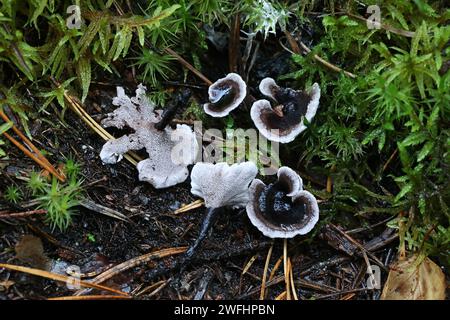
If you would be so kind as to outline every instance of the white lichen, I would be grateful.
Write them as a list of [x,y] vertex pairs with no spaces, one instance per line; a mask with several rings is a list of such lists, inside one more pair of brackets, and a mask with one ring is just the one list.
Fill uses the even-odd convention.
[[102,121],[103,127],[115,127],[121,129],[125,127],[132,128],[135,132],[105,143],[100,153],[101,160],[106,164],[115,164],[123,158],[123,154],[130,150],[146,149],[149,157],[136,165],[139,172],[139,180],[149,182],[156,188],[166,188],[185,181],[189,174],[187,165],[194,163],[198,150],[198,144],[194,133],[188,125],[177,125],[175,129],[167,127],[163,130],[157,130],[154,125],[161,120],[162,110],[154,110],[154,104],[147,98],[145,92],[146,88],[139,84],[135,97],[128,97],[121,86],[117,88],[117,96],[113,100],[113,104],[119,107]]

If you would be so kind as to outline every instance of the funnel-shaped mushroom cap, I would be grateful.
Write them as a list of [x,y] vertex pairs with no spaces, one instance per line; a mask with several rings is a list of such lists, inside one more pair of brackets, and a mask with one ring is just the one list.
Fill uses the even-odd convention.
[[255,179],[250,186],[249,190],[250,198],[246,208],[247,214],[251,222],[255,226],[266,236],[272,238],[289,238],[310,232],[319,219],[319,210],[317,201],[311,193],[302,189],[302,180],[293,170],[287,167],[281,167],[278,172],[278,179],[274,184],[265,185],[260,179]]
[[228,115],[233,110],[239,106],[246,97],[246,85],[242,78],[237,73],[230,73],[224,78],[219,79],[209,87],[208,92],[210,103],[204,104],[204,112],[214,117],[223,117]]
[[242,162],[244,163],[234,164],[230,166],[226,163],[219,163],[215,164],[207,163],[196,163],[193,168],[191,174],[191,193],[204,199],[206,208],[217,208],[227,206],[238,207],[242,207],[246,205],[249,199],[248,190],[250,182],[256,177],[258,171],[256,165],[252,162]]
[[136,97],[129,98],[121,87],[117,88],[117,96],[112,103],[120,107],[110,114],[102,122],[102,126],[122,128],[126,126],[134,130],[135,132],[105,143],[100,153],[100,157],[104,163],[111,164],[117,163],[123,158],[123,154],[130,150],[137,150],[145,148],[150,157],[136,164],[139,172],[139,180],[149,182],[156,188],[166,188],[185,181],[189,174],[187,165],[194,163],[198,150],[198,144],[194,133],[188,125],[177,125],[175,129],[167,127],[162,130],[157,130],[154,125],[161,120],[161,110],[154,110],[154,106],[145,95],[145,88],[140,84],[136,92]]
[[310,122],[316,114],[319,105],[320,93],[320,89],[318,84],[314,83],[309,93],[286,88],[279,87],[272,78],[266,78],[261,81],[259,88],[262,93],[276,102],[278,105],[273,108],[268,100],[259,100],[253,103],[251,110],[251,118],[260,132],[269,140],[284,143],[292,142],[298,134],[305,130],[304,117]]

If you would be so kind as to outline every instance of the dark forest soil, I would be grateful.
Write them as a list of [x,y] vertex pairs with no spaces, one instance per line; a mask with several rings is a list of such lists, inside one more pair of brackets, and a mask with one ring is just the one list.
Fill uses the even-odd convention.
[[[136,169],[125,161],[113,166],[103,166],[98,156],[103,142],[86,127],[84,123],[69,112],[66,117],[68,127],[54,130],[44,123],[32,125],[33,134],[42,145],[55,147],[46,149],[53,153],[52,161],[63,161],[62,155],[71,154],[82,166],[82,174],[86,188],[86,197],[97,203],[121,212],[129,218],[129,222],[120,221],[80,207],[72,225],[65,232],[53,231],[38,217],[33,218],[0,220],[0,262],[23,265],[15,257],[14,247],[24,235],[33,234],[42,239],[45,253],[53,262],[53,267],[71,265],[79,266],[82,273],[99,273],[114,265],[155,250],[190,245],[197,236],[198,229],[203,217],[204,207],[176,215],[174,210],[197,199],[190,194],[190,181],[165,190],[157,190],[148,184],[138,181]],[[193,264],[181,273],[176,272],[166,274],[167,285],[149,298],[145,293],[137,298],[168,299],[191,298],[224,299],[257,299],[267,253],[272,241],[266,238],[252,226],[243,210],[226,211],[218,221],[195,258]],[[321,298],[338,299],[347,295],[335,293],[339,291],[347,292],[356,298],[371,299],[379,296],[380,290],[365,291],[367,278],[366,265],[362,257],[347,255],[329,245],[331,241],[317,232],[315,237],[298,237],[288,242],[294,273],[301,298]],[[8,290],[0,290],[0,299],[43,298],[62,296],[74,294],[66,286],[48,280],[5,270],[0,273],[0,281],[10,280],[14,283]],[[146,273],[160,264],[158,259],[125,271],[104,284],[131,293],[137,292],[152,284],[146,282]],[[1,185],[35,164],[16,151],[5,164]],[[275,276],[275,283],[269,287],[267,298],[274,298],[285,290],[282,264]],[[394,241],[373,253],[382,261],[388,264],[395,256],[397,243]],[[363,243],[379,235],[386,228],[382,226],[356,234],[355,238]],[[270,268],[282,255],[282,240],[275,241]],[[2,202],[0,210],[20,211],[25,209]],[[247,272],[241,275],[247,263],[256,254],[256,259]],[[169,267],[176,257],[170,257],[161,262]],[[55,239],[56,243],[49,242],[45,234]],[[383,281],[387,274],[383,272]]]
[[[15,247],[24,235],[33,234],[43,241],[45,255],[53,261],[53,270],[71,265],[78,266],[81,272],[97,274],[115,265],[156,250],[190,245],[197,236],[204,212],[204,207],[174,215],[174,210],[197,199],[190,193],[190,181],[162,190],[156,190],[151,185],[138,181],[136,169],[124,160],[116,165],[102,165],[99,154],[103,141],[69,110],[65,115],[66,128],[59,123],[30,122],[32,136],[37,146],[49,152],[48,157],[52,163],[60,163],[70,154],[81,166],[87,198],[98,204],[117,210],[129,218],[128,223],[79,207],[72,224],[65,232],[53,231],[37,216],[21,219],[0,219],[0,263],[24,264],[16,259]],[[221,216],[191,264],[181,273],[177,271],[167,273],[165,285],[155,292],[156,286],[143,293],[139,293],[156,281],[148,282],[145,277],[149,271],[163,264],[169,268],[177,257],[153,260],[120,273],[103,284],[132,294],[140,299],[258,299],[266,256],[272,242],[251,225],[244,210],[228,210]],[[326,228],[317,228],[314,234],[288,240],[289,255],[293,266],[295,283],[300,299],[378,299],[381,290],[367,290],[367,264],[358,252]],[[5,270],[0,272],[0,299],[36,299],[72,295],[75,291],[67,289],[66,285],[16,272]],[[395,258],[398,244],[395,239],[378,238],[386,228],[384,223],[372,229],[364,227],[387,219],[381,215],[366,219],[361,232],[352,233],[352,237],[363,244],[372,240],[381,247],[371,252],[387,266]],[[254,89],[263,77],[285,74],[290,55],[282,54],[274,55],[269,41],[252,75],[249,87]],[[117,82],[107,80],[108,85],[93,86],[89,99],[85,105],[89,114],[98,121],[114,108],[111,103]],[[0,175],[0,188],[10,184],[18,176],[37,166],[17,149],[11,148],[9,159],[1,163],[4,174]],[[268,286],[266,298],[273,299],[285,290],[282,262],[272,281]],[[219,61],[204,59],[210,62],[210,70],[204,72],[212,80],[227,72],[226,58],[213,51],[210,57],[220,57]],[[283,254],[283,241],[277,240],[274,245],[269,271]],[[27,210],[25,202],[13,207],[2,198],[0,202],[0,211],[17,212]],[[293,155],[283,159],[283,164],[296,166],[298,159]],[[256,259],[244,275],[243,270],[252,257]],[[128,93],[134,92],[137,83],[128,83]],[[314,177],[313,183],[318,180],[325,184],[327,177]],[[382,270],[381,286],[386,278],[388,270]],[[197,93],[204,102],[206,89]],[[256,88],[249,92],[257,97]]]

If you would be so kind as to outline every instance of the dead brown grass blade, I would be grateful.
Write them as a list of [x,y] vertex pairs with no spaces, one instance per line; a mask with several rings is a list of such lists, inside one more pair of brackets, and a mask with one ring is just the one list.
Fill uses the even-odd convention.
[[[46,170],[55,176],[59,181],[64,182],[66,178],[57,172],[57,171],[40,151],[13,123],[12,129],[19,137],[33,152],[28,149],[17,140],[7,133],[5,131],[3,134],[6,138],[23,152],[34,161],[38,164],[45,170]],[[11,122],[7,115],[0,109],[0,117],[6,122]]]
[[272,244],[268,251],[265,264],[264,271],[262,279],[260,296],[260,300],[264,300],[265,299],[266,291],[266,283],[267,273],[273,249],[273,242]]
[[[66,276],[49,272],[43,270],[14,265],[8,264],[0,264],[0,268],[3,268],[33,275],[56,281],[63,282],[73,282],[73,277]],[[127,296],[128,294],[124,292],[111,288],[93,283],[80,280],[77,280],[77,284],[79,283],[80,286],[113,292],[114,293]]]

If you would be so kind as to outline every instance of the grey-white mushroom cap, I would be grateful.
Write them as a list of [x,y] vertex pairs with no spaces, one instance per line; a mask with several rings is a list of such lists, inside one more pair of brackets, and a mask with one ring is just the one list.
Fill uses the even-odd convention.
[[241,77],[241,76],[235,73],[229,73],[226,77],[219,79],[209,87],[208,92],[210,102],[204,104],[204,112],[214,117],[222,117],[227,116],[230,112],[238,107],[242,103],[246,96],[247,92],[246,84]]
[[267,185],[258,179],[253,180],[249,189],[249,201],[246,207],[247,214],[252,224],[266,236],[272,238],[291,238],[297,235],[304,235],[311,231],[319,219],[319,208],[316,198],[309,192],[302,189],[302,185],[301,178],[294,171],[287,167],[281,167],[278,176],[278,181],[273,184]]
[[199,148],[195,134],[188,125],[177,125],[175,129],[168,127],[158,131],[155,126],[161,119],[162,110],[154,110],[154,104],[145,96],[145,86],[139,85],[135,97],[128,97],[121,86],[117,88],[117,96],[113,100],[113,104],[119,106],[102,121],[102,126],[119,128],[128,127],[136,132],[106,142],[100,153],[100,157],[105,164],[113,164],[122,160],[124,154],[130,150],[139,150],[145,148],[150,157],[137,163],[139,175],[139,180],[149,182],[156,188],[166,188],[185,181],[189,175],[187,166],[195,161]]
[[292,141],[303,131],[307,128],[304,124],[304,118],[309,122],[314,118],[318,108],[320,97],[320,86],[315,82],[309,92],[298,91],[288,88],[282,88],[278,86],[272,78],[266,78],[261,81],[259,87],[260,91],[266,96],[278,103],[281,108],[282,115],[276,112],[269,101],[264,99],[258,100],[253,103],[250,114],[255,125],[262,135],[272,141],[283,143],[288,143]]
[[230,165],[224,162],[215,164],[199,162],[195,164],[191,172],[191,193],[204,199],[206,208],[218,208],[227,206],[232,207],[243,207],[247,205],[249,198],[249,194],[248,189],[251,182],[256,176],[258,172],[256,165],[252,162],[246,162]]

